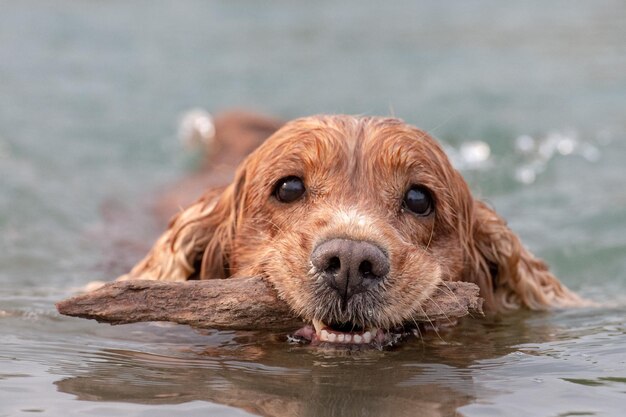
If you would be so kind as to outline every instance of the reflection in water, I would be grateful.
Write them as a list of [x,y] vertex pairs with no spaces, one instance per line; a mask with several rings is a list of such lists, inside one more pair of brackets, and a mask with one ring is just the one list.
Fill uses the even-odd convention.
[[[348,358],[334,358],[291,352],[266,357],[259,363],[219,359],[209,367],[187,364],[158,363],[154,357],[146,364],[144,355],[128,351],[111,352],[111,362],[92,363],[87,374],[56,382],[59,391],[76,394],[80,400],[101,401],[119,401],[158,404],[179,403],[198,400],[215,402],[237,407],[263,416],[376,415],[387,414],[401,416],[413,416],[418,409],[422,415],[452,415],[455,409],[470,402],[472,398],[472,378],[455,368],[438,365],[415,366],[412,361],[379,353],[377,358],[360,359]],[[281,357],[288,361],[280,367],[272,365]],[[442,383],[430,383],[428,375],[435,375]],[[124,358],[125,364],[116,364],[114,360]]]
[[[290,345],[274,336],[261,336],[249,333],[235,336],[231,343],[198,351],[188,348],[163,355],[125,350],[105,350],[88,358],[87,371],[55,383],[60,391],[76,395],[80,400],[125,402],[155,404],[173,404],[199,400],[225,404],[264,416],[324,415],[337,416],[363,415],[426,416],[454,415],[457,408],[473,402],[478,391],[483,398],[486,389],[475,385],[472,375],[472,366],[482,360],[502,357],[515,350],[511,342],[545,342],[561,330],[543,323],[529,327],[524,314],[498,319],[470,320],[444,334],[428,334],[421,340],[412,340],[391,351],[371,351],[348,353],[340,351],[326,351],[306,346]],[[74,364],[62,373],[77,373]]]

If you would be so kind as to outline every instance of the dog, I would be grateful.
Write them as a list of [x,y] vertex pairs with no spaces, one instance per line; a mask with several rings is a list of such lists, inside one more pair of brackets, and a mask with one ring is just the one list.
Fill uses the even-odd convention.
[[[240,113],[215,120],[215,137],[211,139],[218,151],[211,151],[203,174],[237,168],[230,184],[206,189],[201,197],[177,214],[144,259],[120,279],[184,280],[263,276],[294,312],[311,324],[301,335],[330,343],[366,344],[385,340],[396,327],[406,324],[439,284],[451,281],[465,281],[477,284],[487,312],[499,312],[522,308],[537,310],[580,305],[581,299],[557,280],[543,261],[533,256],[492,208],[473,197],[462,175],[453,167],[440,145],[426,132],[395,118],[340,115],[316,115],[284,123]],[[186,187],[177,187],[178,196],[166,198],[170,206]],[[241,151],[250,152],[240,163]]]

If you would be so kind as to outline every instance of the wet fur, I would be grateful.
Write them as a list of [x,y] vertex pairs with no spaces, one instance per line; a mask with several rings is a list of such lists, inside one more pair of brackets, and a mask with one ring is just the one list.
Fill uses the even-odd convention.
[[[530,253],[501,218],[487,205],[473,198],[465,181],[452,166],[442,149],[428,134],[397,119],[387,118],[341,116],[315,116],[288,122],[257,148],[239,165],[232,183],[225,187],[208,190],[201,198],[177,215],[146,257],[121,279],[137,278],[163,280],[205,279],[260,275],[265,277],[302,318],[388,328],[408,322],[440,282],[462,280],[478,284],[488,310],[497,311],[525,308],[536,310],[576,305],[582,302],[552,275],[545,264]],[[391,269],[378,286],[353,297],[344,306],[338,294],[325,286],[310,264],[309,256],[318,243],[336,237],[365,240],[377,245],[390,256]],[[431,190],[435,200],[435,213],[426,217],[418,217],[402,208],[403,195],[412,184],[421,184]],[[271,193],[278,179],[291,175],[302,177],[307,188],[303,199],[290,204],[280,203]]]

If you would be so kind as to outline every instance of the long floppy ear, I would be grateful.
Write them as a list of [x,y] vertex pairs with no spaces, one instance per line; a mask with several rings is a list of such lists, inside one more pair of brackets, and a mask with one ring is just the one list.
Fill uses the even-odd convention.
[[172,281],[184,281],[190,279],[227,278],[229,274],[230,253],[241,210],[241,195],[245,181],[245,170],[240,170],[237,174],[234,182],[225,188],[210,190],[197,201],[172,219],[167,230],[160,236],[148,254],[129,273],[118,278],[118,280],[141,279]]
[[553,307],[579,306],[584,303],[579,297],[564,286],[548,269],[547,265],[541,260],[533,256],[522,244],[518,236],[510,230],[503,219],[493,210],[482,202],[474,200],[471,233],[469,241],[469,280],[478,284],[481,288],[481,294],[484,298],[488,309],[497,311],[514,309],[524,307],[534,310],[544,310]]

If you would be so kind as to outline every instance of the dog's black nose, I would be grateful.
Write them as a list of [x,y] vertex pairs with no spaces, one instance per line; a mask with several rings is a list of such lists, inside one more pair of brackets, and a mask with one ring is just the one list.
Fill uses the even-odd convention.
[[383,277],[388,274],[390,266],[388,257],[380,248],[369,242],[344,239],[332,239],[318,245],[311,254],[311,263],[324,278],[329,286],[335,289],[342,297],[346,301],[355,294],[366,291],[372,285],[376,283]]

